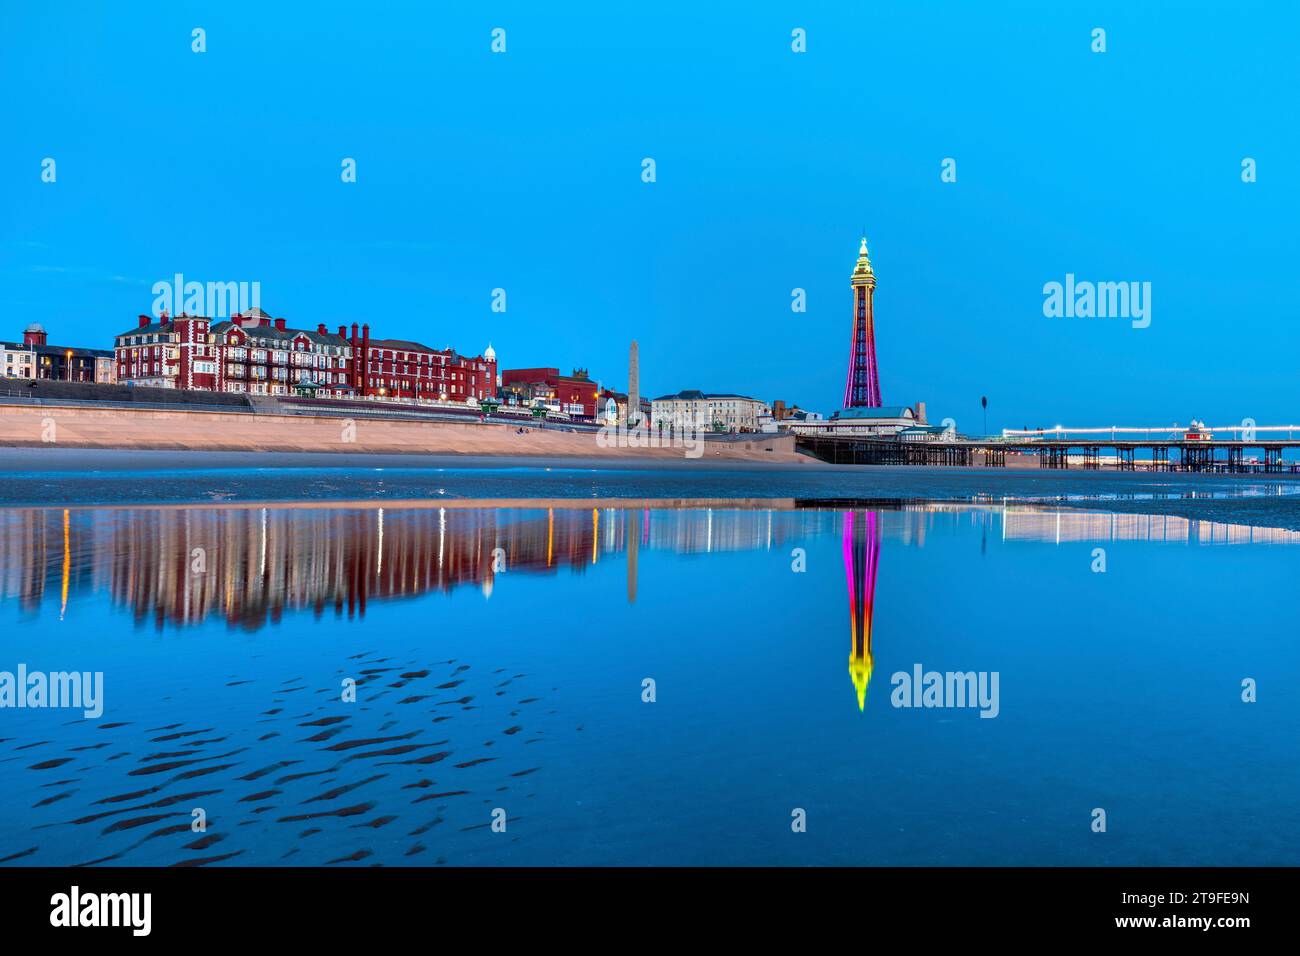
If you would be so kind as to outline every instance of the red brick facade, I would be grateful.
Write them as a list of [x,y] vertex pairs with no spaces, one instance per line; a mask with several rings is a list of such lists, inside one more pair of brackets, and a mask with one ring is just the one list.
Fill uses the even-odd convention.
[[496,393],[496,359],[490,345],[484,355],[468,358],[450,349],[436,350],[411,341],[370,339],[369,325],[340,326],[333,334],[322,323],[313,331],[288,328],[285,321],[257,310],[214,322],[207,318],[184,315],[154,319],[141,315],[138,327],[117,335],[114,354],[118,380],[163,387],[271,395],[308,394],[334,398],[357,397],[462,403],[493,398]]
[[496,357],[490,346],[482,355],[467,358],[451,349],[436,350],[413,341],[392,339],[370,339],[368,323],[359,327],[354,322],[350,342],[355,359],[352,383],[356,395],[463,403],[472,398],[479,401],[496,397]]
[[527,368],[505,370],[501,373],[502,389],[507,390],[514,386],[519,390],[525,388],[545,404],[558,406],[559,411],[570,415],[593,418],[597,415],[600,403],[599,388],[589,377],[586,369],[575,369],[572,375],[561,376],[557,368]]

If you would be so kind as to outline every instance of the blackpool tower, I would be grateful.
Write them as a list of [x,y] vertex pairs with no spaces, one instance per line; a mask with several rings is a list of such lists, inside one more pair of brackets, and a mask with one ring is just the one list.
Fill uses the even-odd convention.
[[882,403],[874,339],[873,298],[875,281],[864,236],[861,243],[858,259],[851,278],[854,300],[854,322],[847,382],[843,408],[880,407]]

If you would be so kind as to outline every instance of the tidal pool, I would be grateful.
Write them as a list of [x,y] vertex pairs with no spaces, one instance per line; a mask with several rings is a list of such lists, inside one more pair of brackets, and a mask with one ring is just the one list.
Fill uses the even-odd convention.
[[[485,506],[462,502],[52,507],[0,509],[0,673],[13,675],[0,712],[0,862],[8,865],[977,864],[1296,864],[1300,661],[1293,596],[1300,565],[1300,532],[1177,517],[1062,508],[1046,503],[833,503],[784,499],[738,507],[587,507],[580,501]],[[88,719],[79,707],[17,706],[19,667],[28,673],[101,675],[102,715]],[[930,672],[943,684],[929,699],[921,692]]]

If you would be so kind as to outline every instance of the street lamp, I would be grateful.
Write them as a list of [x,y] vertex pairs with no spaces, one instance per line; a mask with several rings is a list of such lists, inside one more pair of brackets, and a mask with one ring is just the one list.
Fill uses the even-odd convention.
[[66,351],[66,361],[68,372],[68,381],[72,382],[72,361],[73,353],[71,349]]

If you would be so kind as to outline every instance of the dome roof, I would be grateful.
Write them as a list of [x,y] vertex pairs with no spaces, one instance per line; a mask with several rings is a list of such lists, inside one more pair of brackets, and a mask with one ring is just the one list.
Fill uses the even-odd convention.
[[29,323],[23,332],[27,333],[43,333],[44,331],[43,326],[36,322]]
[[490,342],[483,354],[485,361],[496,361],[496,354]]

